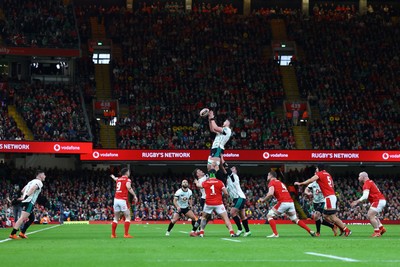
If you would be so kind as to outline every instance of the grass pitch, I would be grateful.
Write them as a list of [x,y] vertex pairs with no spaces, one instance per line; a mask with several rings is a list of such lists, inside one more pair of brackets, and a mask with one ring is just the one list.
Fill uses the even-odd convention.
[[243,266],[247,267],[256,266],[294,266],[298,267],[323,266],[400,266],[400,225],[386,225],[387,233],[380,238],[371,238],[372,227],[368,225],[353,225],[349,227],[354,233],[348,238],[334,237],[330,228],[322,227],[321,236],[313,238],[297,225],[277,225],[280,238],[270,239],[265,238],[271,233],[269,225],[250,225],[252,233],[251,237],[230,238],[227,230],[224,225],[207,225],[204,238],[194,237],[188,237],[192,226],[188,224],[176,224],[169,237],[165,236],[167,225],[157,224],[151,224],[131,225],[130,232],[134,239],[123,239],[123,224],[119,224],[117,231],[118,239],[110,239],[111,225],[32,225],[27,233],[30,239],[12,240],[7,239],[11,229],[0,229],[0,266],[58,266],[123,266],[127,265],[136,266],[199,266],[199,264],[211,266]]

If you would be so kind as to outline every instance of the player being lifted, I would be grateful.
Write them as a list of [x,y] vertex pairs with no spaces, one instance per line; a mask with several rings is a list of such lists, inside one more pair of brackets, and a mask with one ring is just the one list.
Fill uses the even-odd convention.
[[208,114],[209,124],[210,131],[216,134],[214,141],[213,141],[209,157],[208,158],[207,167],[208,171],[212,171],[211,165],[214,163],[218,166],[224,163],[223,154],[225,149],[225,145],[229,140],[232,134],[231,128],[233,125],[232,119],[226,119],[222,126],[218,126],[215,121],[214,113],[211,109]]
[[183,180],[181,184],[181,188],[175,192],[173,202],[176,210],[167,229],[166,236],[169,236],[171,231],[175,224],[179,219],[180,215],[184,215],[192,220],[192,230],[189,236],[197,237],[196,231],[200,223],[200,219],[197,218],[191,209],[192,203],[192,192],[189,188],[188,189],[189,185],[187,180]]

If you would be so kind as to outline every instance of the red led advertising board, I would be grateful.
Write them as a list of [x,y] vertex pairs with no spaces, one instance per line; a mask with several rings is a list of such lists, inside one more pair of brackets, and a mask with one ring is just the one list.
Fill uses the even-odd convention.
[[55,154],[84,154],[92,152],[92,142],[42,142],[20,141],[0,141],[0,153],[32,153]]
[[[312,161],[339,162],[400,162],[400,151],[350,151],[328,150],[227,150],[224,155],[225,160],[238,161],[288,161],[303,161],[308,162]],[[209,150],[120,150],[94,149],[91,154],[81,154],[81,160],[116,161],[199,161],[206,160],[209,154]]]

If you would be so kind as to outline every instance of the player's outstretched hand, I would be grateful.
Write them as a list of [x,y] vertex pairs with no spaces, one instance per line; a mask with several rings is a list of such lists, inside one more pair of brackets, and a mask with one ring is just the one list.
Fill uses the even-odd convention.
[[295,182],[294,185],[300,186],[302,184],[299,182]]

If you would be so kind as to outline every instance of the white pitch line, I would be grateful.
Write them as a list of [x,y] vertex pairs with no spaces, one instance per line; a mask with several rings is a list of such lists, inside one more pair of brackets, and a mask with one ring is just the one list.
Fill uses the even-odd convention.
[[335,259],[347,262],[360,262],[360,260],[358,260],[350,258],[334,256],[334,255],[323,254],[312,252],[305,252],[305,254],[307,254],[317,256],[324,257],[328,258]]
[[[207,259],[156,259],[154,260],[147,260],[147,262],[172,262],[170,263],[177,262],[189,262],[187,263],[196,262],[213,263],[217,262],[232,263],[237,263],[256,262],[265,263],[272,262],[274,263],[278,262],[283,263],[298,263],[302,262],[317,263],[315,262],[322,263],[331,263],[338,262],[333,259],[292,259],[294,260],[288,259],[211,259],[213,260]],[[400,260],[364,260],[357,262],[370,263],[395,263],[400,262]]]
[[225,238],[221,238],[222,240],[234,242],[242,242],[240,240],[234,239]]
[[179,231],[179,232],[184,234],[188,234],[188,232],[184,231]]
[[[60,226],[62,225],[57,225],[53,226],[50,227],[46,228],[45,228],[35,231],[27,233],[26,234],[26,235],[30,235],[33,234],[47,230],[49,230]],[[0,243],[6,242],[14,239],[8,238],[7,239],[1,240],[0,239]]]
[[149,260],[146,262],[164,262],[162,263],[169,262],[189,262],[187,263],[196,262],[213,263],[217,262],[230,263],[241,263],[256,262],[265,263],[272,262],[287,263],[308,262],[313,263],[318,262],[322,263],[329,262],[331,263],[335,261],[331,260],[300,260],[302,259],[289,260],[281,259],[283,260],[263,259],[242,259],[244,260],[238,259],[217,259],[213,260],[203,259],[157,259],[155,260]]

